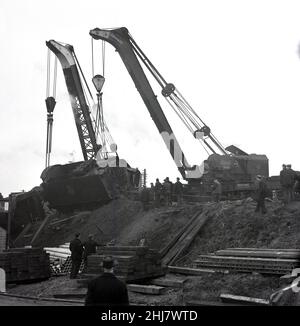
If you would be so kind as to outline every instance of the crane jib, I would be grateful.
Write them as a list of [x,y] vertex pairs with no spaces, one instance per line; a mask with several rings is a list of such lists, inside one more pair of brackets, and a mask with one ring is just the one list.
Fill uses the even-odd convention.
[[[187,161],[182,162],[182,160],[185,156],[163,111],[144,72],[133,48],[130,37],[126,28],[122,28],[114,30],[100,30],[98,28],[90,31],[90,35],[95,39],[100,39],[106,41],[115,47],[131,77],[149,112],[151,117],[155,124],[180,172],[184,178],[186,177],[185,170],[185,166],[190,167]],[[172,141],[169,141],[171,137]]]
[[77,130],[83,155],[85,160],[88,160],[96,157],[99,147],[97,144],[95,133],[90,115],[89,107],[86,101],[83,88],[81,83],[80,76],[77,66],[78,62],[74,50],[73,46],[67,44],[63,45],[53,40],[46,42],[47,47],[54,53],[60,62],[62,67],[70,99],[74,117]]

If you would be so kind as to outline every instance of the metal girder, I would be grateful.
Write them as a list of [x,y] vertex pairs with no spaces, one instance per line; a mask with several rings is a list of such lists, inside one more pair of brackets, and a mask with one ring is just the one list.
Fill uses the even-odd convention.
[[72,109],[83,155],[85,161],[96,157],[98,149],[95,132],[93,126],[88,105],[85,96],[81,82],[80,77],[75,58],[75,55],[73,46],[67,44],[63,45],[53,40],[46,42],[47,47],[57,56],[62,66],[68,91],[70,98]]

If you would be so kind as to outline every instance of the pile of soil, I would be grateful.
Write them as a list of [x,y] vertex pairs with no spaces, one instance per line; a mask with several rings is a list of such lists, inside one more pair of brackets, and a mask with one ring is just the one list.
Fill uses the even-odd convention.
[[138,245],[141,239],[146,239],[146,242],[149,247],[159,250],[181,229],[196,212],[201,210],[201,205],[186,205],[169,207],[151,208],[147,211],[143,211],[142,206],[140,202],[123,198],[114,200],[102,207],[93,211],[79,212],[73,214],[61,216],[60,219],[68,219],[64,222],[55,224],[51,226],[52,221],[45,229],[34,245],[46,247],[57,246],[71,241],[74,237],[75,233],[80,232],[82,241],[85,241],[90,233],[94,234],[96,240],[101,244],[106,244],[114,239],[115,245]]
[[84,242],[87,239],[89,234],[94,234],[95,240],[102,244],[105,244],[113,239],[117,238],[126,225],[132,223],[136,220],[141,209],[141,203],[125,199],[117,199],[93,211],[81,212],[76,212],[73,214],[65,215],[60,217],[61,220],[68,218],[65,222],[55,224],[55,226],[48,225],[40,236],[35,246],[57,246],[71,241],[77,232],[81,232],[81,238]]
[[155,208],[145,212],[140,213],[136,221],[127,225],[122,231],[118,239],[117,243],[121,245],[136,245],[138,244],[137,240],[146,239],[146,242],[151,248],[159,250],[163,248],[183,227],[194,215],[201,210],[201,206],[198,205],[188,206]]
[[190,248],[188,256],[179,263],[185,265],[190,265],[196,258],[199,254],[212,253],[220,249],[243,247],[284,249],[295,248],[300,248],[300,202],[294,202],[284,207],[280,202],[267,202],[266,206],[268,210],[267,214],[255,213],[255,203],[250,199],[242,200],[230,202],[222,202],[218,204],[215,214],[211,216],[195,238]]

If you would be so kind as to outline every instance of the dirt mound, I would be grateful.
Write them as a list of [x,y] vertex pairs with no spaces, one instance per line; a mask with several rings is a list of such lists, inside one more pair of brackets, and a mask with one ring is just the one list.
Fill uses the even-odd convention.
[[118,240],[119,245],[136,245],[140,239],[145,238],[150,247],[158,250],[164,247],[174,236],[189,220],[200,208],[198,205],[193,206],[171,207],[169,208],[165,207],[157,209],[157,208],[149,210],[150,211],[140,213],[136,222],[128,224],[122,231]]
[[124,198],[115,200],[100,208],[93,211],[79,212],[75,214],[65,215],[56,221],[50,223],[36,242],[36,246],[57,246],[72,240],[76,232],[80,232],[83,241],[87,238],[90,233],[95,234],[95,239],[102,244],[106,244],[112,240],[118,245],[138,245],[140,240],[145,238],[147,243],[151,248],[160,249],[165,245],[196,212],[200,210],[199,205],[186,205],[175,207],[169,207],[153,208],[148,211],[143,211],[141,203],[133,200]]
[[267,202],[266,206],[268,210],[267,214],[254,213],[256,204],[251,200],[247,200],[230,202],[222,202],[217,205],[216,213],[209,219],[204,227],[196,237],[190,249],[190,253],[183,263],[184,264],[190,263],[196,258],[198,254],[211,253],[221,249],[239,247],[276,248],[282,249],[287,248],[300,248],[300,202],[294,202],[285,207],[277,202]]
[[50,223],[36,243],[37,246],[56,246],[71,241],[74,237],[75,233],[80,232],[82,241],[86,240],[89,234],[94,234],[96,240],[101,243],[104,244],[116,238],[127,225],[135,221],[141,209],[141,203],[125,199],[117,199],[119,200],[114,200],[98,209],[93,211],[81,212],[74,214],[65,215],[62,219],[60,223],[58,219],[55,223],[56,224]]

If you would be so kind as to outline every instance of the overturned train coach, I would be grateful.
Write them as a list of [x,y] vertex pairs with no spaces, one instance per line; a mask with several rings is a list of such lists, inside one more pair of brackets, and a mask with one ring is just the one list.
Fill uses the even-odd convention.
[[138,187],[140,183],[140,179],[141,175],[139,170],[131,167],[124,161],[127,165],[115,166],[99,166],[95,160],[91,159],[90,161],[78,162],[62,165],[54,165],[47,168],[41,173],[42,184],[27,192],[12,193],[9,197],[9,211],[0,215],[0,226],[3,219],[5,228],[8,220],[8,215],[10,215],[10,246],[18,237],[27,225],[41,223],[45,217],[44,202],[48,202],[48,207],[57,209],[61,212],[71,212],[75,210],[95,209],[104,205],[111,201],[120,197],[125,192],[129,192]]
[[139,186],[140,178],[140,171],[129,166],[123,167],[118,166],[112,167],[108,165],[105,167],[100,167],[94,159],[88,161],[72,163],[64,165],[55,165],[45,169],[41,174],[43,194],[45,201],[49,202],[50,206],[63,211],[67,210],[89,208],[98,207],[107,203],[111,200],[119,197],[121,193],[131,190]]

